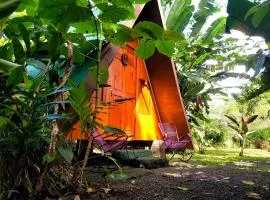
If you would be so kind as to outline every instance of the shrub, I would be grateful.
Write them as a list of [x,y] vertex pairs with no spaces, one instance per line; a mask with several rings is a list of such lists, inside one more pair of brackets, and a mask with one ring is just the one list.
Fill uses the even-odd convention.
[[261,149],[265,149],[269,148],[270,142],[270,128],[266,128],[266,129],[259,130],[254,132],[250,134],[249,134],[247,138],[250,143],[254,145],[255,148]]
[[215,146],[218,145],[224,145],[226,138],[228,130],[226,128],[223,124],[222,121],[215,119],[214,119],[208,124],[207,125],[205,129],[205,139],[213,145]]

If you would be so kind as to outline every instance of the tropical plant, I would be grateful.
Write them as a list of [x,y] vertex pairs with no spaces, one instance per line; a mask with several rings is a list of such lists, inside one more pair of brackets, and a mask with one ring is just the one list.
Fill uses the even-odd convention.
[[[213,95],[220,95],[227,96],[216,82],[225,74],[228,76],[240,75],[226,72],[233,69],[236,64],[248,63],[248,57],[242,54],[244,46],[237,45],[237,39],[222,36],[225,30],[226,19],[222,17],[215,19],[208,27],[206,22],[211,18],[214,13],[220,10],[213,0],[210,1],[200,0],[196,7],[191,0],[176,1],[162,1],[165,8],[165,14],[167,14],[167,20],[166,24],[168,29],[178,31],[184,33],[186,39],[179,41],[176,45],[176,50],[174,57],[177,69],[179,84],[185,107],[186,112],[195,138],[199,144],[199,148],[200,152],[204,152],[205,146],[209,146],[211,142],[208,140],[207,135],[206,127],[210,128],[212,126],[211,121],[208,116],[209,112],[209,103]],[[205,64],[208,59],[216,62],[214,68]]]
[[270,6],[270,1],[268,0],[260,4],[258,4],[254,6],[250,9],[249,8],[248,12],[247,12],[244,20],[248,20],[246,19],[251,16],[251,21],[253,26],[256,28],[259,26],[267,14],[269,10]]
[[248,124],[252,123],[258,116],[259,115],[246,116],[248,115],[243,115],[239,121],[233,116],[230,116],[226,115],[224,116],[230,120],[230,123],[227,125],[236,132],[235,135],[239,138],[241,142],[240,143],[241,150],[239,154],[239,156],[243,156],[244,154],[245,142],[247,135],[251,133],[252,132],[248,132]]
[[211,71],[207,67],[203,67],[203,63],[208,59],[213,59],[224,60],[224,57],[220,53],[221,49],[216,40],[222,35],[225,24],[225,18],[219,18],[208,27],[207,31],[203,30],[202,28],[206,22],[207,18],[220,9],[215,5],[214,1],[209,1],[201,0],[198,5],[198,9],[194,12],[194,6],[191,0],[179,1],[181,0],[176,0],[169,3],[169,1],[163,1],[163,5],[165,8],[166,14],[168,12],[166,24],[168,29],[185,33],[185,40],[179,41],[176,45],[176,51],[174,55],[174,59],[176,63],[180,89],[184,102],[185,109],[193,130],[200,145],[198,146],[205,146],[202,144],[206,144],[202,128],[199,126],[210,121],[207,119],[208,107],[208,101],[211,100],[211,94],[222,93],[221,88],[216,87],[214,83],[211,80]]
[[[10,198],[15,199],[19,196],[23,198],[37,198],[43,195],[42,190],[46,193],[62,191],[63,187],[59,188],[57,184],[61,184],[67,186],[73,182],[67,176],[65,180],[52,181],[51,176],[52,171],[55,176],[58,170],[64,166],[68,169],[66,163],[71,163],[73,156],[71,147],[67,142],[63,141],[63,134],[59,139],[59,143],[56,150],[56,156],[52,157],[47,151],[50,140],[51,126],[53,119],[64,119],[68,116],[58,114],[54,115],[52,111],[53,107],[56,103],[65,103],[64,101],[60,102],[53,101],[52,94],[53,89],[46,80],[45,75],[35,79],[31,79],[26,73],[24,67],[18,65],[5,72],[0,72],[0,77],[1,87],[0,92],[1,94],[0,115],[0,184],[1,188],[0,193],[0,199]],[[6,62],[10,66],[14,66],[14,63]]]
[[[2,126],[6,127],[2,129],[6,135],[5,142],[1,140],[1,149],[16,139],[17,134],[28,136],[19,142],[25,143],[29,137],[42,137],[40,144],[36,141],[33,145],[41,145],[39,151],[33,150],[26,145],[22,147],[21,154],[32,157],[23,161],[29,163],[24,167],[28,170],[36,166],[40,172],[35,173],[34,170],[30,173],[24,170],[11,174],[7,169],[4,160],[9,158],[14,166],[21,160],[12,156],[8,157],[9,153],[8,149],[5,159],[1,157],[1,172],[9,174],[11,182],[6,182],[7,174],[1,179],[3,198],[7,197],[11,192],[13,196],[20,192],[25,191],[26,198],[38,194],[42,191],[48,191],[47,184],[51,179],[56,189],[61,184],[60,190],[70,183],[75,187],[82,183],[82,179],[78,180],[75,174],[82,174],[69,171],[83,171],[87,162],[92,143],[91,133],[98,124],[96,120],[100,103],[98,97],[99,85],[106,80],[107,68],[101,66],[101,51],[104,44],[110,42],[119,45],[138,39],[137,55],[144,59],[150,57],[156,49],[166,55],[172,55],[174,48],[175,40],[179,38],[179,34],[169,31],[165,31],[158,25],[151,22],[140,22],[132,29],[122,26],[121,22],[135,17],[133,4],[146,2],[149,0],[136,0],[104,1],[96,0],[88,1],[74,0],[66,1],[62,0],[51,2],[43,0],[28,0],[22,1],[4,0],[0,7],[0,69],[6,80],[2,83],[7,87],[2,87],[4,93],[10,95],[1,106],[1,120],[4,116]],[[67,148],[66,141],[62,146],[63,131],[72,120],[67,113],[71,112],[68,107],[69,102],[83,124],[81,130],[89,134],[89,142],[82,169],[76,165],[75,169],[71,164],[67,166],[63,163],[70,163],[73,158],[73,154],[70,148]],[[84,81],[89,73],[96,82],[94,92],[89,95]],[[68,171],[67,179],[71,173],[72,182],[65,179],[65,184],[57,183],[61,178],[58,173],[62,173],[64,168]],[[95,97],[95,103],[89,108],[91,95]],[[61,162],[56,158],[61,154],[65,161]],[[19,120],[22,118],[19,124],[14,125],[12,120]],[[67,85],[70,79],[74,82],[68,89]],[[32,128],[36,131],[37,135],[29,132]],[[25,117],[30,117],[30,122],[24,121]],[[31,123],[30,130],[24,129]],[[6,109],[2,114],[2,106]],[[16,68],[9,72],[10,67]],[[13,109],[9,111],[7,105]],[[52,173],[54,178],[48,177]],[[26,92],[31,92],[28,97]],[[9,147],[15,148],[14,144]],[[54,171],[55,166],[59,167]],[[41,129],[47,131],[37,131]],[[10,89],[13,84],[14,88]]]

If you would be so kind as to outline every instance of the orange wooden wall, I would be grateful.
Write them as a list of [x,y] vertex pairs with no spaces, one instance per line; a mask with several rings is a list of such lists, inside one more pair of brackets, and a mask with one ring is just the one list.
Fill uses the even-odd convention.
[[[145,64],[143,61],[134,54],[134,47],[135,43],[131,43],[127,47],[119,49],[115,57],[109,67],[109,78],[107,82],[110,87],[101,88],[100,95],[100,101],[106,104],[111,104],[104,107],[99,115],[98,114],[99,123],[119,128],[125,131],[129,136],[133,136],[133,140],[150,140],[163,139],[158,128],[158,115],[154,105],[154,100],[151,91],[151,85],[149,82]],[[69,139],[80,139],[80,126],[79,122],[73,126],[67,137]],[[127,56],[127,61],[124,65],[122,59],[123,54]],[[130,99],[119,103],[115,103],[124,99]]]

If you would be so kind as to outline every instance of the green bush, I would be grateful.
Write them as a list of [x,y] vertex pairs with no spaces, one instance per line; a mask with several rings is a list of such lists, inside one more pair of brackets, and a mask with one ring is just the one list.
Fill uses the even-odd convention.
[[225,141],[225,136],[224,132],[216,130],[210,130],[208,131],[207,131],[205,136],[206,140],[211,142],[212,145],[223,145]]
[[207,125],[205,129],[205,139],[211,143],[211,145],[217,146],[218,145],[224,145],[228,131],[224,125],[223,125],[222,121],[215,119],[214,119],[208,124]]
[[255,146],[255,148],[261,149],[265,149],[269,148],[270,142],[270,128],[266,128],[266,129],[259,130],[248,135],[247,140],[248,138],[249,143]]

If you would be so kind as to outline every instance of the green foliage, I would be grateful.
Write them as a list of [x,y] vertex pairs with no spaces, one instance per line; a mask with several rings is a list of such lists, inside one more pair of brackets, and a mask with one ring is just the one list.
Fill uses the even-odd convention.
[[150,57],[154,54],[155,49],[155,45],[154,41],[150,40],[147,41],[146,39],[143,39],[139,41],[138,46],[138,47],[135,52],[136,54],[137,55],[141,57],[142,59],[146,59]]
[[182,31],[186,24],[185,22],[189,15],[192,14],[192,7],[190,6],[191,2],[191,0],[176,0],[172,6],[169,14],[167,20],[166,25],[169,30]]
[[14,12],[18,6],[20,2],[20,0],[1,0],[0,3],[0,21],[3,18],[8,16]]
[[[185,108],[192,130],[193,134],[199,145],[200,152],[204,152],[206,146],[211,145],[211,140],[214,143],[224,142],[224,134],[213,128],[218,125],[213,125],[212,120],[209,120],[209,101],[211,101],[212,95],[218,94],[224,96],[223,88],[217,87],[216,83],[218,74],[215,75],[205,63],[208,60],[213,60],[217,62],[217,66],[221,68],[232,65],[236,63],[242,63],[248,60],[239,54],[237,49],[236,40],[231,38],[222,38],[223,34],[225,30],[226,18],[222,17],[218,18],[205,28],[207,22],[209,17],[219,10],[218,6],[212,1],[200,0],[194,13],[194,6],[196,3],[188,0],[182,1],[177,0],[171,3],[167,1],[162,1],[168,14],[167,21],[167,29],[185,33],[185,39],[176,43],[174,57],[173,57],[177,64],[179,85],[184,102]],[[234,129],[237,133],[242,131],[242,123],[235,120],[228,126]],[[250,103],[248,107],[252,110],[252,105],[257,105]],[[224,132],[228,129],[223,127]],[[247,129],[246,125],[243,129]]]
[[6,83],[6,86],[9,87],[14,87],[16,86],[23,81],[24,77],[24,68],[21,66],[19,66],[17,67],[12,70],[11,71]]
[[269,11],[269,7],[270,1],[265,1],[264,3],[257,5],[254,6],[247,12],[244,20],[248,20],[246,19],[251,16],[252,18],[251,23],[252,21],[252,25],[256,28],[258,28],[258,27],[261,23],[268,12]]
[[90,117],[92,110],[90,102],[90,96],[87,89],[86,82],[81,82],[79,86],[78,87],[73,83],[70,81],[69,85],[70,89],[69,92],[70,96],[69,97],[71,106],[78,115],[81,123],[81,134],[82,134],[86,127]]
[[161,40],[157,40],[155,43],[156,47],[160,53],[161,53],[168,56],[169,58],[172,54],[173,56],[174,51],[175,43],[174,41],[170,41],[170,40],[167,41],[163,39]]
[[206,124],[205,132],[205,138],[211,145],[216,146],[222,146],[224,145],[226,140],[228,137],[228,130],[226,126],[222,120],[212,119],[211,119],[210,123]]
[[253,132],[247,136],[247,140],[257,148],[261,148],[259,149],[265,148],[269,148],[270,146],[270,129],[268,128],[264,129],[258,130],[257,131]]
[[78,5],[77,0],[69,0],[65,1],[65,0],[52,1],[40,0],[38,6],[38,16],[45,19],[58,23],[66,24],[74,22],[79,22],[89,20],[91,17],[91,13],[90,13],[88,8],[85,6]]
[[137,53],[135,54],[139,56],[143,59],[146,59],[150,57],[154,54],[156,48],[161,54],[163,54],[169,56],[169,57],[173,55],[175,46],[175,42],[182,39],[182,35],[177,33],[178,32],[170,31],[165,31],[158,25],[152,22],[144,21],[145,22],[140,22],[137,24],[135,26],[132,34],[141,39],[139,40],[138,47],[135,52]]
[[[134,3],[144,3],[149,0],[95,0],[91,1],[81,0],[54,1],[38,0],[0,0],[0,40],[0,85],[0,136],[0,196],[4,198],[43,199],[52,194],[57,196],[64,191],[72,191],[82,187],[84,180],[80,175],[80,163],[73,163],[74,157],[69,143],[64,140],[64,134],[60,131],[68,129],[67,125],[71,125],[72,117],[77,114],[82,123],[82,130],[101,126],[105,132],[124,133],[112,127],[105,127],[96,122],[96,117],[100,105],[97,98],[93,109],[91,105],[89,92],[84,80],[78,86],[70,82],[69,89],[62,80],[69,78],[70,73],[82,70],[90,61],[95,61],[97,67],[91,67],[87,66],[90,70],[89,74],[96,83],[95,90],[98,94],[99,84],[107,82],[108,70],[100,66],[101,49],[103,44],[112,41],[123,46],[127,42],[139,39],[138,55],[145,59],[152,55],[156,49],[161,53],[170,56],[174,53],[175,40],[183,39],[182,35],[171,31],[164,31],[162,27],[151,22],[140,22],[132,29],[120,25],[122,21],[134,18]],[[147,48],[150,43],[150,50],[144,51],[143,47]],[[51,152],[51,148],[55,146],[55,154]],[[73,110],[66,105],[72,105]]]
[[213,22],[209,28],[206,32],[207,33],[203,36],[203,40],[205,43],[209,43],[213,42],[213,39],[221,38],[219,37],[224,33],[226,22],[226,18],[224,17],[222,17]]
[[[38,185],[48,162],[57,162],[63,158],[61,156],[54,159],[49,159],[47,152],[47,148],[50,137],[50,120],[46,115],[53,105],[48,104],[49,99],[48,94],[52,91],[44,77],[32,80],[27,77],[25,71],[20,68],[24,67],[18,67],[11,70],[9,74],[3,73],[0,74],[1,91],[0,103],[0,158],[0,183],[1,189],[6,193],[3,193],[3,198],[7,198],[16,199],[18,195],[25,198],[39,198]],[[65,153],[60,149],[61,154],[69,163],[72,158]],[[52,183],[48,175],[46,178],[46,188],[49,189],[49,185]],[[5,85],[13,86],[9,88]],[[61,147],[60,142],[58,147]],[[66,151],[69,151],[66,146]]]
[[213,0],[201,0],[199,3],[197,12],[195,13],[194,14],[194,18],[195,22],[193,25],[192,31],[190,35],[192,37],[196,36],[201,30],[206,21],[208,17],[212,15],[216,12],[220,10],[215,4]]

